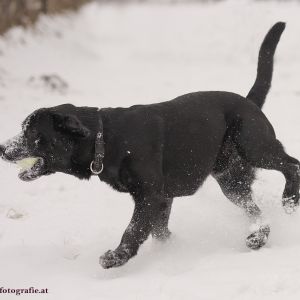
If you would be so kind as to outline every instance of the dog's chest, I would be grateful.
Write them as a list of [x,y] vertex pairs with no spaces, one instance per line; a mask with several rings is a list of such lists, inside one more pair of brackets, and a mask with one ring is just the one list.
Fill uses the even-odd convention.
[[116,166],[105,166],[104,169],[103,173],[99,176],[100,180],[105,182],[115,189],[116,190],[120,192],[128,192],[128,190],[126,186],[122,183],[122,180],[120,172],[120,168]]

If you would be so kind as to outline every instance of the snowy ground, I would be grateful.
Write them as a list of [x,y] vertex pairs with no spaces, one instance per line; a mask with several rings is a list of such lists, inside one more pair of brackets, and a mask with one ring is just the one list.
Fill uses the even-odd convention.
[[[279,205],[284,183],[281,173],[260,171],[254,187],[255,197],[271,224],[271,236],[266,247],[257,252],[247,250],[244,241],[249,232],[249,224],[242,211],[227,200],[210,177],[195,196],[176,199],[169,225],[174,234],[169,243],[162,245],[149,239],[140,250],[139,255],[121,269],[103,270],[98,264],[98,258],[103,252],[116,246],[130,218],[133,206],[129,196],[115,192],[95,178],[87,183],[60,173],[28,184],[18,181],[16,167],[0,162],[1,187],[0,214],[0,287],[11,288],[48,288],[49,294],[32,296],[27,299],[86,300],[101,299],[204,299],[300,299],[300,215],[286,216]],[[272,89],[264,109],[289,153],[300,158],[299,118],[300,98],[300,18],[300,5],[294,2],[264,3],[231,0],[217,4],[205,5],[194,4],[169,6],[156,4],[123,6],[100,6],[91,3],[75,15],[42,19],[34,30],[25,32],[19,29],[12,30],[5,38],[0,39],[0,140],[4,141],[19,131],[21,121],[36,108],[70,102],[77,105],[106,106],[128,106],[133,104],[164,101],[187,92],[199,90],[227,90],[246,95],[254,80],[259,46],[267,30],[278,20],[287,21],[287,28],[278,48]],[[48,88],[40,77],[56,73],[68,83],[68,87],[59,91]],[[12,299],[17,296],[0,294],[0,299]]]

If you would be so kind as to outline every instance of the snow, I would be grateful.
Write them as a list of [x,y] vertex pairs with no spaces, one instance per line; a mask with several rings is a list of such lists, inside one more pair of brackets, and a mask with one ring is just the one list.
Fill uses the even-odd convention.
[[[242,211],[226,199],[213,179],[209,178],[195,196],[175,199],[170,224],[173,237],[165,245],[150,239],[141,247],[138,255],[121,268],[105,270],[98,265],[99,255],[117,246],[131,216],[133,204],[128,195],[117,193],[96,178],[86,182],[61,174],[45,177],[31,183],[20,182],[15,166],[0,162],[1,188],[0,215],[0,288],[48,288],[49,294],[35,295],[36,299],[108,300],[113,299],[240,299],[300,299],[300,217],[298,212],[290,216],[285,214],[281,206],[281,196],[284,185],[283,175],[273,171],[259,171],[254,187],[255,197],[271,227],[271,234],[266,247],[258,251],[250,251],[244,244],[251,225]],[[4,141],[20,131],[22,121],[35,109],[67,102],[84,106],[112,107],[164,101],[190,91],[203,90],[226,90],[246,95],[254,81],[259,46],[268,29],[277,21],[287,21],[287,26],[277,50],[273,87],[264,109],[289,154],[300,158],[300,139],[297,131],[300,127],[299,109],[300,31],[300,5],[296,2],[256,2],[231,0],[212,4],[179,4],[171,6],[166,4],[99,5],[92,2],[77,13],[66,16],[43,17],[34,29],[25,31],[19,28],[11,30],[0,42],[0,140]],[[14,299],[15,295],[0,294],[1,299]],[[31,295],[22,295],[22,299],[33,299]]]

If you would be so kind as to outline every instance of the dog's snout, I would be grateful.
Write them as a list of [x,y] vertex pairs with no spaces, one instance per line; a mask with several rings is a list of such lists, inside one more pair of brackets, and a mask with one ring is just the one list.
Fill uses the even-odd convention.
[[3,156],[5,151],[5,147],[2,145],[0,145],[0,157],[2,157]]

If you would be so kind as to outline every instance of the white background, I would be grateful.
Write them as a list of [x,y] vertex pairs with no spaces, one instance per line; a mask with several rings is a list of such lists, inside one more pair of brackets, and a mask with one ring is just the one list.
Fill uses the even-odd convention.
[[[245,239],[249,232],[249,223],[243,212],[226,199],[213,179],[209,178],[195,196],[175,199],[170,224],[174,236],[167,244],[161,244],[150,239],[141,247],[138,255],[123,267],[104,271],[98,263],[98,257],[107,250],[116,248],[131,216],[133,204],[129,196],[115,192],[95,177],[90,181],[80,181],[67,175],[57,174],[29,183],[21,182],[17,177],[16,166],[0,162],[0,288],[49,288],[49,295],[19,296],[23,299],[87,300],[126,299],[204,299],[300,299],[300,212],[290,216],[285,215],[281,207],[281,196],[284,185],[283,175],[273,171],[259,171],[254,187],[255,199],[262,209],[271,226],[271,234],[267,246],[259,251],[251,251],[245,247]],[[62,17],[42,18],[34,30],[13,29],[0,42],[0,141],[19,133],[21,121],[35,109],[68,102],[81,106],[113,107],[164,101],[188,92],[200,90],[226,90],[246,95],[255,80],[258,49],[267,31],[276,21],[287,21],[287,26],[277,50],[272,91],[268,97],[264,110],[290,155],[300,158],[299,118],[300,98],[300,5],[295,2],[253,2],[232,0],[213,4],[180,4],[172,6],[155,4],[121,6],[89,4],[78,13]],[[57,74],[69,83],[69,89],[64,93],[49,90],[41,81],[29,82],[29,78],[47,74]],[[15,295],[0,294],[0,299],[15,299]],[[11,218],[16,213],[20,218]]]

